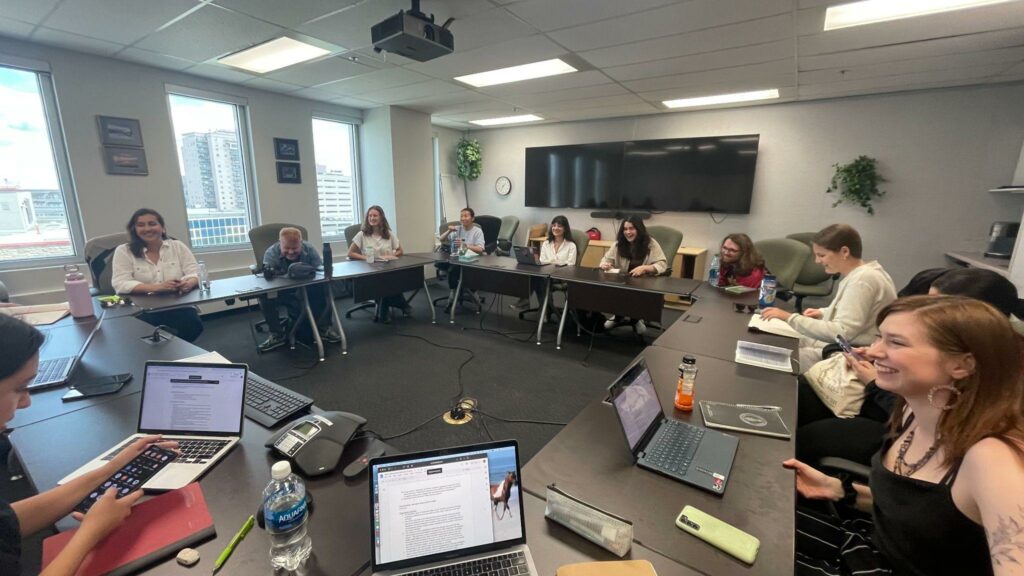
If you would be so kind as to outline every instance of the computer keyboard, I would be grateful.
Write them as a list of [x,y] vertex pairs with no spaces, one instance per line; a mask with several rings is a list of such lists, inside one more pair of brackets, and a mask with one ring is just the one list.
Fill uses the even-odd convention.
[[44,360],[39,363],[37,374],[29,388],[66,381],[67,370],[71,363],[76,358],[73,356],[63,357]]
[[681,476],[685,474],[699,445],[705,429],[674,420],[669,419],[661,426],[649,446],[644,456],[644,463]]
[[[204,464],[219,451],[228,444],[229,440],[194,439],[168,438],[178,443],[178,451],[182,454],[175,462],[184,463]],[[133,437],[102,458],[102,460],[109,461],[134,443],[139,438]]]
[[402,574],[401,576],[514,576],[530,574],[527,561],[523,550],[517,552],[469,561],[461,563],[424,570]]
[[313,399],[297,393],[254,374],[248,373],[245,397],[245,416],[267,428],[272,428],[295,415],[308,409],[313,403]]

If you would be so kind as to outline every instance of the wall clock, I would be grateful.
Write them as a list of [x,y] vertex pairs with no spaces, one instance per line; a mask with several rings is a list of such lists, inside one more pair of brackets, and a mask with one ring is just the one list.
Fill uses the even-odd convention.
[[498,194],[502,196],[507,196],[511,191],[512,184],[510,179],[506,176],[501,176],[496,179],[495,185],[495,189]]

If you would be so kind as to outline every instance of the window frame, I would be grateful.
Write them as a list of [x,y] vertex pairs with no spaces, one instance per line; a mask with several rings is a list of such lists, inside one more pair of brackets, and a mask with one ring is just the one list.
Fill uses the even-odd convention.
[[85,238],[84,227],[73,176],[55,84],[49,63],[0,54],[0,66],[35,73],[48,133],[50,147],[65,209],[73,254],[66,256],[43,258],[34,258],[0,261],[0,271],[52,268],[62,267],[67,264],[85,264]]
[[[361,120],[345,115],[320,111],[313,111],[310,122],[310,129],[312,134],[312,122],[316,120],[329,121],[348,125],[351,135],[350,151],[352,170],[352,200],[355,223],[360,223],[362,219],[362,208],[363,204],[360,165],[360,130]],[[318,213],[317,221],[321,232],[321,238],[323,242],[345,242],[344,231],[337,235],[325,235],[323,225]],[[319,189],[317,185],[317,202],[319,206]],[[313,161],[315,167],[315,144],[314,142]]]
[[[241,162],[246,189],[247,209],[250,230],[261,224],[261,214],[258,201],[259,197],[256,184],[254,158],[251,152],[253,145],[252,133],[250,127],[250,110],[247,98],[225,93],[208,91],[180,85],[165,84],[166,104],[173,133],[174,125],[171,95],[233,105],[238,133]],[[191,232],[188,227],[188,208],[185,196],[184,183],[179,186],[181,204],[186,225],[185,231],[186,241],[193,253],[202,254],[238,251],[251,251],[251,245],[247,237],[243,242],[227,244],[218,243],[199,247],[193,245],[191,241]],[[180,163],[181,160],[175,132],[174,147]]]

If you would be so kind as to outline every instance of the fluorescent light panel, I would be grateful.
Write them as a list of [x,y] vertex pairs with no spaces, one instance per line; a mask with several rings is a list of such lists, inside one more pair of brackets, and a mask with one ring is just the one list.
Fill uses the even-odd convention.
[[1007,2],[1012,0],[865,0],[846,4],[827,7],[824,27],[825,31],[945,12]]
[[533,114],[528,114],[526,115],[521,115],[486,119],[476,120],[471,120],[470,123],[482,126],[489,126],[519,123],[530,122],[543,120],[543,118]]
[[683,108],[732,103],[780,98],[778,89],[764,90],[736,93],[706,96],[663,101],[664,105],[669,108]]
[[328,50],[286,37],[281,37],[218,59],[220,63],[262,74],[316,58],[329,53]]
[[456,77],[454,80],[476,87],[484,87],[576,72],[577,69],[559,59],[548,60]]

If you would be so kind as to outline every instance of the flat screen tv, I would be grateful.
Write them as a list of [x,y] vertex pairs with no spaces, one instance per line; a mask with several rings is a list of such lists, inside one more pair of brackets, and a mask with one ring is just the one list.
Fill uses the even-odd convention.
[[526,205],[532,207],[572,208],[637,211],[657,211],[749,213],[760,135],[732,135],[728,136],[638,141],[531,148],[526,148]]

